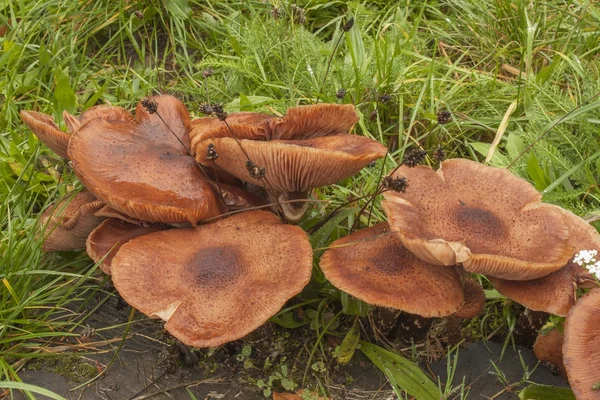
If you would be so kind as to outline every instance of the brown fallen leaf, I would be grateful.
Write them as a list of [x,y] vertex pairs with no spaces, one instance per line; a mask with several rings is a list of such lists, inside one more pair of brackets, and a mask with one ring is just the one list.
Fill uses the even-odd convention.
[[273,400],[302,400],[306,399],[315,400],[329,400],[325,397],[319,397],[317,392],[310,392],[308,397],[302,397],[303,392],[304,394],[304,389],[300,389],[297,393],[287,393],[273,392]]

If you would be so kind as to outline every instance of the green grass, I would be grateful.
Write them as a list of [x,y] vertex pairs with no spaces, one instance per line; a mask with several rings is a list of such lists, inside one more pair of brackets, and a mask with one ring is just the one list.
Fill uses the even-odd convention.
[[[85,254],[43,254],[35,237],[38,214],[49,203],[79,185],[70,168],[37,141],[17,116],[21,108],[46,112],[58,118],[65,109],[75,114],[97,103],[109,103],[132,109],[141,98],[154,93],[171,93],[181,98],[195,116],[203,101],[224,102],[229,111],[248,110],[284,113],[287,107],[316,101],[354,103],[362,116],[356,130],[391,147],[384,169],[389,172],[408,149],[419,146],[432,150],[441,145],[448,156],[483,160],[510,105],[516,104],[491,163],[507,167],[533,182],[544,194],[544,200],[567,207],[582,216],[600,208],[600,190],[596,184],[600,161],[600,98],[594,97],[600,90],[600,8],[594,2],[475,0],[411,2],[314,0],[295,2],[304,9],[305,25],[299,25],[289,2],[172,0],[131,2],[103,1],[23,1],[0,2],[0,23],[9,27],[0,42],[0,123],[0,376],[17,381],[23,358],[39,357],[41,348],[75,332],[92,310],[88,299],[103,292],[101,274],[95,272]],[[329,206],[315,205],[304,224],[308,227],[351,196],[357,197],[375,190],[383,161],[340,184],[317,190],[315,196],[332,201]],[[322,246],[347,233],[358,214],[348,211],[314,241]],[[436,114],[449,109],[453,118],[447,125],[437,125]],[[345,35],[338,27],[353,16],[355,26]],[[384,215],[376,202],[372,220],[384,220]],[[334,96],[341,87],[348,91],[342,101]],[[204,79],[202,72],[211,67],[215,75]],[[345,300],[346,311],[361,306]],[[64,308],[67,303],[76,304],[76,310]],[[360,222],[367,225],[367,213]],[[390,101],[380,101],[385,93]],[[535,144],[520,156],[529,144]]]

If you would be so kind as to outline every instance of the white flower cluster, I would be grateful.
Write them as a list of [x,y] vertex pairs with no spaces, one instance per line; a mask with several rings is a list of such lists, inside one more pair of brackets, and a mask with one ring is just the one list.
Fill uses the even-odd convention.
[[587,269],[590,273],[595,275],[597,279],[600,279],[600,261],[597,261],[596,257],[599,251],[596,250],[583,250],[574,255],[573,262]]

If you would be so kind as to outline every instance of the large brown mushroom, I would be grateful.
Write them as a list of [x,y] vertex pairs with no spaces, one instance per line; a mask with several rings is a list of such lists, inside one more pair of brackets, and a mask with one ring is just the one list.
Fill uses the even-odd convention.
[[56,204],[52,205],[45,210],[40,220],[42,229],[41,233],[43,238],[42,250],[49,252],[56,251],[71,251],[84,249],[87,237],[105,218],[94,215],[98,210],[104,206],[104,203],[96,199],[90,192],[83,191],[76,194],[72,193],[68,195]]
[[[318,104],[288,109],[287,114],[281,118],[249,113],[231,114],[225,122],[214,120],[196,123],[191,132],[192,147],[199,162],[209,166],[215,165],[240,179],[262,186],[279,194],[287,216],[291,219],[296,219],[303,214],[304,204],[293,207],[284,201],[306,198],[308,190],[332,184],[357,173],[363,167],[386,154],[386,147],[368,137],[346,134],[359,121],[354,107],[350,105]],[[208,152],[209,144],[219,155],[216,159]]]
[[121,247],[111,263],[111,271],[114,284],[124,300],[148,316],[163,319],[167,330],[184,343],[196,347],[216,346],[242,337],[263,324],[282,307],[287,300],[302,290],[310,279],[312,267],[312,249],[305,232],[298,227],[284,224],[273,214],[262,211],[252,211],[238,214],[216,222],[194,228],[185,228],[156,232],[133,239]]
[[388,307],[427,317],[447,316],[457,311],[464,302],[463,287],[459,275],[454,269],[430,265],[416,257],[405,248],[397,235],[390,231],[386,222],[356,232],[332,243],[322,257],[320,263],[321,269],[329,281],[338,288],[370,304]]
[[577,400],[600,400],[600,357],[597,352],[600,347],[600,336],[598,326],[600,318],[600,289],[593,289],[581,298],[569,312],[565,321],[563,351],[563,359],[569,382]]
[[197,224],[201,220],[219,215],[222,211],[223,204],[218,198],[209,181],[185,148],[189,146],[188,127],[190,120],[187,110],[181,102],[172,96],[155,96],[150,101],[156,102],[158,113],[150,113],[140,103],[137,108],[135,123],[127,120],[111,121],[100,118],[94,118],[83,124],[71,137],[68,150],[76,175],[88,189],[112,208],[138,220],[153,222]]
[[391,228],[397,232],[403,244],[419,258],[436,265],[453,265],[460,262],[467,271],[513,280],[528,280],[548,275],[564,266],[573,253],[568,240],[568,228],[563,216],[554,206],[541,203],[541,195],[526,181],[511,174],[508,170],[486,166],[476,162],[462,159],[451,159],[443,162],[437,172],[427,166],[401,166],[393,176],[407,178],[409,185],[405,192],[385,192],[383,206]]
[[[564,267],[546,276],[536,279],[524,281],[514,281],[491,277],[487,277],[493,285],[500,293],[517,302],[533,310],[546,312],[561,316],[566,316],[571,307],[575,304],[577,287],[584,287],[594,283],[593,276],[583,267],[577,264],[571,259]],[[596,250],[600,252],[600,236],[595,228],[579,217],[570,212],[558,207],[554,207],[564,215],[569,231],[569,240],[573,248],[573,253],[585,250]]]

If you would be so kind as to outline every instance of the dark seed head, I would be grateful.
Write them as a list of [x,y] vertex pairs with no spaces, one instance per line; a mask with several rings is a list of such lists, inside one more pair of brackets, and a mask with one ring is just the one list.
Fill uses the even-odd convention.
[[247,160],[246,163],[246,167],[248,172],[250,176],[251,177],[258,180],[263,179],[266,173],[266,171],[264,167],[262,167],[258,166],[251,161],[252,160]]
[[207,103],[204,103],[200,105],[199,110],[202,114],[209,115],[211,115],[213,112],[212,106],[211,105]]
[[279,8],[275,6],[274,6],[270,12],[272,17],[272,18],[277,19],[281,17],[281,12]]
[[306,11],[302,8],[296,5],[297,4],[292,4],[290,7],[292,13],[293,19],[296,24],[302,25],[306,23]]
[[214,103],[212,106],[212,110],[218,119],[222,121],[226,120],[227,116],[227,114],[224,110],[222,104],[218,103]]
[[156,101],[155,100],[150,98],[146,98],[141,101],[142,106],[144,107],[149,114],[153,114],[157,112],[158,105]]
[[407,153],[406,152],[403,160],[403,164],[411,168],[414,167],[422,162],[425,158],[427,154],[427,151],[419,149],[411,149]]
[[213,143],[210,143],[207,148],[207,157],[209,160],[213,160],[213,161],[219,158],[219,156],[217,152]]
[[437,146],[439,147],[433,152],[433,158],[439,162],[443,161],[445,157],[445,153],[442,147],[441,146]]
[[438,111],[437,117],[438,123],[442,125],[449,123],[451,120],[452,114],[447,110],[443,110],[439,112]]
[[354,23],[354,18],[349,18],[346,23],[341,27],[342,31],[347,32],[353,27]]
[[347,93],[347,90],[343,88],[341,88],[336,92],[336,96],[339,100],[340,99],[344,98]]
[[205,78],[207,78],[213,75],[213,73],[214,73],[212,68],[207,68],[209,69],[206,69],[202,72],[202,76]]
[[406,178],[402,177],[396,177],[388,176],[383,179],[382,184],[383,187],[390,190],[401,193],[404,193],[408,186],[408,182]]
[[377,110],[373,110],[370,114],[369,118],[370,118],[371,121],[375,121],[373,120],[377,119],[378,114]]
[[385,93],[380,96],[380,102],[383,103],[389,103],[391,99],[391,95],[387,93]]

